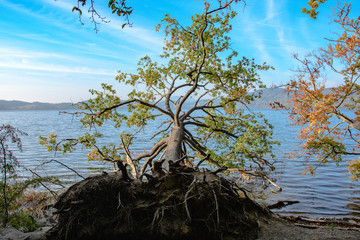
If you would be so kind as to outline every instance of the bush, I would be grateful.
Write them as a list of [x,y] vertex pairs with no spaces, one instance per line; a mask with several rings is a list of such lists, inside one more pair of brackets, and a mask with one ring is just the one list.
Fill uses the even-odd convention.
[[44,184],[45,182],[55,183],[59,183],[59,179],[52,177],[41,177],[33,171],[27,168],[23,167],[31,172],[35,177],[18,180],[19,178],[17,171],[20,165],[12,150],[17,148],[20,151],[22,151],[22,145],[20,136],[28,134],[10,125],[2,125],[0,128],[0,171],[2,175],[0,183],[0,222],[3,227],[12,227],[25,232],[34,231],[39,225],[32,216],[30,212],[26,212],[26,208],[22,207],[26,199],[24,195],[26,189],[30,187],[35,188],[42,185],[50,191]]
[[29,232],[34,231],[40,226],[34,218],[29,214],[21,210],[19,211],[12,212],[12,213],[9,218],[8,225],[10,227],[15,228],[23,232]]

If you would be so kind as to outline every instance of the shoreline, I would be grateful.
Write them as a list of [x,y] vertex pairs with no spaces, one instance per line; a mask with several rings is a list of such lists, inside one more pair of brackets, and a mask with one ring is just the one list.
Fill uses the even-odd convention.
[[[341,240],[360,239],[360,218],[309,218],[297,216],[281,216],[277,214],[279,219],[271,220],[266,223],[261,223],[259,234],[257,240],[279,240],[283,239],[302,240],[311,239],[324,240],[326,239]],[[54,222],[47,219],[46,220],[42,219],[43,223],[48,223],[33,232],[24,233],[18,230],[11,228],[0,228],[0,239],[5,239],[20,240],[24,239],[31,240],[46,240],[45,233],[54,226]]]
[[326,240],[330,239],[335,240],[345,240],[360,239],[360,218],[309,218],[297,216],[282,216],[278,215],[281,220],[276,222],[272,222],[261,227],[259,235],[257,239],[260,240],[282,240],[280,239],[303,240],[309,239],[316,240]]
[[[313,239],[360,239],[360,217],[314,217],[283,215],[272,211],[276,217],[265,222],[260,222],[260,227],[259,234],[257,239],[262,240],[273,240],[290,239],[294,240]],[[53,206],[54,201],[48,198],[45,204],[38,205],[40,201],[34,197],[30,202],[24,203],[23,207],[34,214],[31,214],[36,221],[40,224],[39,228],[32,232],[24,233],[18,230],[11,228],[0,228],[0,239],[6,239],[21,240],[25,239],[30,240],[46,240],[45,234],[49,230],[57,223],[57,216],[53,213],[57,210]]]

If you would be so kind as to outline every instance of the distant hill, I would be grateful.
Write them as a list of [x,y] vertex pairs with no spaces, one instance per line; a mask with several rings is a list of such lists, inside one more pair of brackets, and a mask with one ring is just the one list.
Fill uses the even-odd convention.
[[[263,93],[261,98],[260,99],[256,99],[253,103],[249,105],[249,108],[254,109],[271,109],[270,103],[277,102],[281,103],[283,105],[288,108],[291,108],[292,104],[287,102],[291,99],[291,95],[283,91],[286,89],[280,88],[269,88],[261,90]],[[351,103],[349,99],[346,99],[340,108],[344,108],[344,105],[349,104]],[[330,94],[331,92],[331,88],[326,88],[322,91],[326,94]],[[257,90],[254,94],[258,94]],[[354,97],[357,98],[356,94]]]
[[66,110],[75,109],[74,105],[71,103],[49,103],[33,102],[15,101],[17,100],[12,101],[0,100],[0,110]]
[[[49,103],[33,102],[15,101],[17,100],[12,101],[0,100],[0,110],[64,110],[77,109],[72,103],[56,103],[58,104]],[[287,102],[291,98],[284,91],[284,89],[280,88],[270,88],[261,90],[263,95],[260,99],[256,99],[253,103],[248,106],[252,109],[271,109],[270,103],[276,101],[288,106]],[[191,100],[186,103],[184,107],[192,107],[194,103],[194,99],[192,102]],[[257,90],[254,94],[258,94]]]
[[[290,107],[290,104],[287,102],[290,100],[291,96],[287,95],[289,94],[283,91],[286,89],[280,88],[269,88],[261,90],[262,94],[260,99],[255,99],[255,101],[248,105],[249,108],[254,109],[271,109],[270,103],[277,102],[281,103],[282,104],[287,107]],[[257,91],[253,93],[258,95],[259,91],[258,91]]]

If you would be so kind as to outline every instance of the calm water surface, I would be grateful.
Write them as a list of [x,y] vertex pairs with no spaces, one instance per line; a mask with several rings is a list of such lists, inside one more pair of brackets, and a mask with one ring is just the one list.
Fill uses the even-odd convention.
[[[301,202],[276,211],[284,215],[295,215],[319,217],[360,217],[360,183],[349,180],[349,175],[346,168],[346,164],[341,164],[337,168],[335,163],[330,162],[324,167],[319,168],[315,176],[304,175],[305,159],[301,158],[287,159],[287,153],[300,151],[299,140],[295,138],[300,129],[292,127],[286,115],[272,110],[261,110],[274,126],[274,133],[275,139],[281,142],[281,146],[275,148],[276,160],[276,170],[273,176],[284,190],[279,193],[271,193],[269,189],[259,200],[267,204],[271,204],[281,200],[296,200]],[[80,148],[74,153],[67,155],[48,153],[44,147],[38,145],[39,135],[46,136],[52,133],[57,133],[59,138],[70,138],[80,136],[83,131],[78,120],[69,115],[59,115],[57,111],[0,111],[0,124],[10,124],[30,134],[22,138],[23,144],[23,153],[17,152],[16,155],[21,164],[32,169],[44,162],[54,159],[61,161],[77,171],[84,176],[97,172],[100,168],[109,169],[108,165],[96,162],[86,162],[86,150]],[[55,175],[69,181],[77,181],[82,179],[56,162],[38,167],[37,171],[43,175]],[[134,146],[131,150],[139,152],[152,146],[148,139],[153,133],[149,132],[140,134]],[[101,130],[105,134],[104,142],[109,142],[118,139],[120,131],[108,126]],[[352,160],[348,158],[344,162]],[[23,171],[25,175],[30,173]]]

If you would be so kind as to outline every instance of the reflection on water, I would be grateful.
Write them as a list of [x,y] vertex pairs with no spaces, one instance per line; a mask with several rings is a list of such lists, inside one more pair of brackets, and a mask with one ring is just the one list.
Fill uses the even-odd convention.
[[[269,189],[265,190],[265,196],[258,195],[260,201],[266,204],[272,204],[280,200],[298,200],[298,204],[291,205],[275,211],[285,215],[297,215],[323,217],[329,216],[348,217],[360,217],[360,183],[349,180],[349,175],[346,168],[346,162],[352,158],[344,158],[344,162],[337,168],[335,163],[330,162],[325,166],[318,169],[315,176],[304,175],[305,158],[291,159],[286,158],[288,153],[300,150],[299,141],[296,137],[298,129],[291,126],[285,114],[271,110],[263,110],[262,112],[274,126],[274,138],[283,144],[275,149],[276,159],[276,169],[272,177],[277,179],[276,183],[282,187],[283,191],[279,193],[272,193]],[[60,138],[78,137],[84,131],[77,120],[68,115],[58,115],[58,111],[0,111],[0,124],[10,124],[30,134],[23,137],[23,153],[16,152],[19,161],[24,165],[32,168],[39,165],[45,161],[49,161],[54,158],[61,161],[77,171],[81,175],[87,176],[100,170],[112,168],[110,166],[97,162],[86,162],[86,150],[80,149],[74,153],[64,156],[59,153],[55,156],[47,152],[44,147],[38,145],[38,135],[47,136],[51,133],[57,133]],[[77,181],[81,178],[56,162],[41,166],[39,170],[42,174],[56,175],[68,181]],[[131,150],[135,152],[140,152],[153,146],[147,140],[154,133],[150,131],[140,134],[135,144]],[[121,130],[115,130],[109,126],[101,130],[106,135],[103,139],[104,143],[118,140]]]
[[356,191],[358,197],[349,197],[348,200],[349,203],[344,206],[350,211],[350,215],[351,215],[355,216],[360,217],[360,191]]

